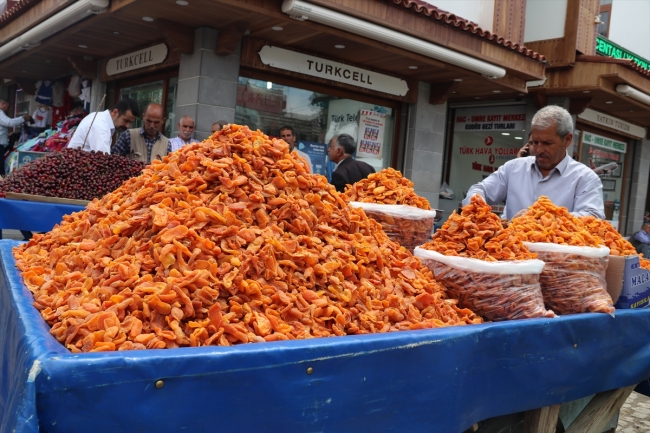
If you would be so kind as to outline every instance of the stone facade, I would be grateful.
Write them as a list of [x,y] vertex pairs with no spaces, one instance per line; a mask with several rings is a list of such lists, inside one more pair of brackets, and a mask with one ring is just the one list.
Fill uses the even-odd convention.
[[215,51],[218,35],[218,30],[204,27],[195,30],[195,44],[194,53],[190,55],[182,55],[180,65],[177,97],[175,114],[177,119],[185,115],[193,117],[196,122],[195,139],[202,140],[206,138],[211,134],[211,125],[220,120],[234,122],[240,59],[240,46],[234,54],[227,56],[218,56]]
[[427,199],[433,208],[437,208],[439,203],[439,192],[442,181],[445,127],[447,108],[447,104],[433,105],[429,104],[430,84],[426,83],[419,83],[418,92],[418,101],[410,106],[409,121],[404,154],[404,167],[403,174],[414,182],[416,192]]

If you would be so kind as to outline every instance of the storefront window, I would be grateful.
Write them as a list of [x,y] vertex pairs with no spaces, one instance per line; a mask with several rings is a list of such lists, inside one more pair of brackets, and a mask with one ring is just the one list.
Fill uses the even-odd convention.
[[605,206],[605,213],[606,219],[616,228],[618,228],[619,216],[619,212],[623,187],[623,180],[622,175],[625,162],[625,155],[627,148],[627,143],[588,132],[582,132],[582,138],[581,157],[580,161],[584,164],[589,166],[598,174],[601,179],[603,187],[603,198]]
[[239,77],[235,123],[246,125],[253,130],[258,129],[271,137],[279,137],[281,127],[287,125],[293,128],[299,143],[297,147],[310,156],[315,173],[330,175],[333,166],[328,159],[327,148],[332,137],[338,134],[346,133],[354,137],[357,143],[357,153],[355,157],[372,165],[377,171],[390,166],[392,158],[395,117],[395,111],[391,108],[291,87],[269,82]]
[[[448,210],[454,209],[459,201],[463,199],[471,186],[481,181],[508,161],[516,157],[518,151],[525,143],[527,139],[525,135],[526,119],[526,108],[525,105],[505,106],[455,109],[448,179],[449,187],[454,191],[456,198]],[[494,212],[502,212],[502,206],[493,206]],[[441,200],[441,205],[445,205],[448,200]]]
[[30,114],[30,107],[31,97],[25,92],[21,89],[16,90],[14,118],[26,114]]
[[[139,108],[143,115],[148,104],[153,103],[161,104],[166,111],[166,115],[167,119],[163,133],[166,137],[171,137],[176,124],[175,117],[174,108],[176,104],[178,81],[178,77],[173,77],[168,80],[163,80],[121,88],[119,98],[129,97],[137,101]],[[142,117],[138,117],[132,124],[131,128],[140,128],[143,124]],[[166,101],[162,101],[165,96],[164,88],[166,83],[168,83],[166,97]]]
[[173,77],[169,79],[166,104],[167,110],[167,118],[165,126],[165,136],[172,137],[173,132],[177,129],[177,122],[174,110],[176,106],[177,91],[178,85],[178,77]]

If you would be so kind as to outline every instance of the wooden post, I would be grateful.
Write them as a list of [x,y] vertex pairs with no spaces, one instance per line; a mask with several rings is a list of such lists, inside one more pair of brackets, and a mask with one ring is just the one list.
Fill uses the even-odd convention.
[[569,427],[565,433],[601,433],[617,411],[619,411],[623,404],[634,389],[636,384],[628,387],[602,392],[596,395],[583,410]]
[[561,404],[559,404],[532,410],[526,411],[524,417],[523,433],[555,433]]

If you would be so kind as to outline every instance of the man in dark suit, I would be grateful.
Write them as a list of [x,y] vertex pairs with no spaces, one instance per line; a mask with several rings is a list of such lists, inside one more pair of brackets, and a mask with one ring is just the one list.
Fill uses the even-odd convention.
[[375,172],[374,168],[365,162],[355,160],[352,156],[357,148],[353,138],[347,134],[341,134],[332,138],[328,149],[329,159],[336,164],[332,176],[331,182],[339,192],[344,192],[345,188],[347,184],[353,184],[365,178],[370,174]]

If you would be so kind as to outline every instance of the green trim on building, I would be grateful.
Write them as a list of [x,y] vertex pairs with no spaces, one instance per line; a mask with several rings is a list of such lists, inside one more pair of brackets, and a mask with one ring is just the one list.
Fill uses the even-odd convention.
[[596,54],[621,59],[631,59],[641,67],[647,70],[650,70],[650,61],[647,60],[625,49],[606,38],[598,34],[597,37]]

